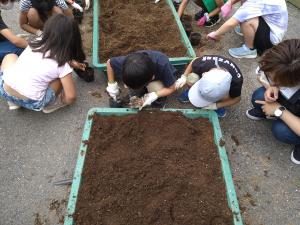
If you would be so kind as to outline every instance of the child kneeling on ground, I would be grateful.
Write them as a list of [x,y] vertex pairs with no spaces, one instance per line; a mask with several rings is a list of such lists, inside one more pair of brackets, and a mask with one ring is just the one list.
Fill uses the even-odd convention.
[[[188,80],[195,80],[188,82],[192,88],[184,90],[179,99],[180,102],[190,102],[197,107],[209,110],[215,110],[219,117],[226,117],[226,111],[224,107],[230,106],[238,103],[240,99],[243,81],[242,73],[235,63],[228,59],[220,56],[212,55],[206,55],[202,57],[194,59],[188,66],[182,76],[176,81],[175,88],[178,89],[184,86]],[[195,77],[195,74],[199,75],[200,80],[196,81],[196,79],[190,79],[190,76]]]
[[58,14],[49,19],[46,23],[42,37],[37,38],[30,41],[29,45],[19,57],[14,54],[9,54],[4,58],[1,66],[0,79],[0,94],[8,103],[10,109],[17,109],[21,107],[37,111],[43,110],[44,113],[50,113],[61,107],[71,104],[75,101],[76,97],[75,87],[72,76],[72,69],[70,66],[84,70],[86,64],[75,62],[82,61],[86,58],[82,48],[81,36],[78,25],[74,19]]
[[291,40],[287,40],[265,52],[259,63],[260,67],[257,72],[260,76],[264,76],[267,78],[262,80],[263,87],[261,87],[254,91],[252,95],[252,102],[253,108],[246,111],[247,117],[254,120],[259,120],[271,118],[276,119],[272,123],[272,132],[276,139],[285,143],[295,145],[291,154],[291,161],[300,165],[300,39],[293,39]]
[[114,57],[107,61],[107,67],[108,85],[106,90],[112,99],[116,100],[120,94],[120,90],[116,79],[121,79],[129,89],[129,96],[131,97],[135,96],[142,97],[143,101],[140,109],[149,105],[163,107],[166,99],[165,97],[171,94],[175,91],[175,82],[176,80],[175,75],[176,69],[171,64],[167,56],[158,51],[146,50],[141,50],[126,56]]

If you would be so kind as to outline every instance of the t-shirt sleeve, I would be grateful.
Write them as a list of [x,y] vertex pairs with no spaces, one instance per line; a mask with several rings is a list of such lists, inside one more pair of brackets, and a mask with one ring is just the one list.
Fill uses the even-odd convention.
[[29,0],[21,0],[19,6],[21,12],[29,11],[29,10],[32,6],[31,1]]
[[174,67],[173,67],[171,63],[167,63],[163,65],[159,71],[161,74],[160,73],[161,80],[163,84],[165,87],[169,87],[173,85],[174,84],[176,80],[175,75],[175,71],[176,71]]
[[65,77],[67,75],[73,71],[73,70],[68,63],[66,63],[62,66],[58,67],[58,77],[61,78]]
[[119,57],[112,57],[110,60],[110,64],[113,70],[115,77],[115,79],[119,80],[122,79],[122,66],[124,61],[126,57],[127,56],[121,56]]
[[60,6],[60,8],[65,10],[68,9],[68,6],[64,0],[56,0],[56,3],[59,8]]
[[6,24],[4,22],[0,14],[0,31],[4,29],[8,28]]
[[233,16],[236,19],[240,22],[243,22],[249,19],[261,16],[263,15],[262,10],[264,6],[262,3],[255,2],[250,2],[246,1],[236,12]]
[[229,95],[231,98],[235,98],[241,96],[242,85],[243,83],[243,79],[240,80],[236,82],[233,82],[232,80],[231,86],[229,91]]

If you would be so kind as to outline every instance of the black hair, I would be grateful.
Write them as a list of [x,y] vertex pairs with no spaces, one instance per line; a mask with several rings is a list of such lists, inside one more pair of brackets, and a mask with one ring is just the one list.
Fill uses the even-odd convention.
[[49,18],[45,24],[42,36],[29,41],[29,46],[32,48],[33,52],[39,52],[43,53],[43,57],[50,58],[58,62],[58,65],[61,66],[67,62],[71,60],[75,60],[81,62],[85,60],[85,55],[82,48],[82,42],[81,35],[79,30],[78,23],[73,19],[62,14],[56,14]]
[[133,89],[138,89],[144,86],[150,81],[151,81],[155,73],[155,66],[153,62],[147,53],[132,53],[127,56],[124,61],[122,67],[122,78],[124,83],[129,87]]
[[47,20],[47,12],[51,11],[55,5],[55,1],[53,0],[31,0],[32,6],[34,8],[37,10],[41,20],[44,22]]

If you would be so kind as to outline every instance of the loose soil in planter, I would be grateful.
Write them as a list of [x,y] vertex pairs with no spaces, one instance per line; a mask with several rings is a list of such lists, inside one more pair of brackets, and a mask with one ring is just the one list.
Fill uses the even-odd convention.
[[158,4],[154,4],[154,0],[100,0],[100,15],[99,19],[100,39],[100,43],[99,52],[100,60],[103,64],[109,57],[126,55],[134,51],[147,49],[153,50],[157,50],[162,52],[170,57],[183,57],[187,55],[187,50],[181,41],[181,36],[177,24],[169,6],[165,0],[161,0]]
[[97,115],[93,115],[93,123],[90,138],[86,143],[88,147],[76,209],[74,216],[76,225],[93,225],[97,224],[110,225],[214,225],[228,225],[233,224],[232,214],[228,207],[220,165],[220,161],[213,138],[213,129],[207,119],[187,119],[181,113],[162,112],[141,112],[136,115],[120,117],[102,117]]

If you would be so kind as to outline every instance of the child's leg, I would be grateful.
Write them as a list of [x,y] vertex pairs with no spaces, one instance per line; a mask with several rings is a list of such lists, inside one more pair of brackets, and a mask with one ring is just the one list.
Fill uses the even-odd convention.
[[1,67],[1,71],[3,71],[12,66],[17,61],[18,57],[16,54],[9,54],[5,56],[2,61]]
[[189,0],[182,0],[182,1],[178,9],[178,14],[179,18],[182,16],[185,9],[187,5]]
[[254,47],[254,42],[255,34],[257,30],[259,23],[259,19],[260,18],[256,17],[245,22],[241,23],[241,30],[244,36],[244,41],[247,47],[251,49],[255,48]]
[[72,9],[70,8],[66,9],[64,9],[62,10],[64,15],[72,18],[74,17],[73,14]]
[[51,15],[56,14],[63,14],[63,10],[57,6],[54,6],[51,11]]
[[39,15],[38,11],[34,8],[30,8],[27,15],[28,21],[29,24],[33,27],[37,29],[38,29],[42,30],[44,25],[44,24]]

